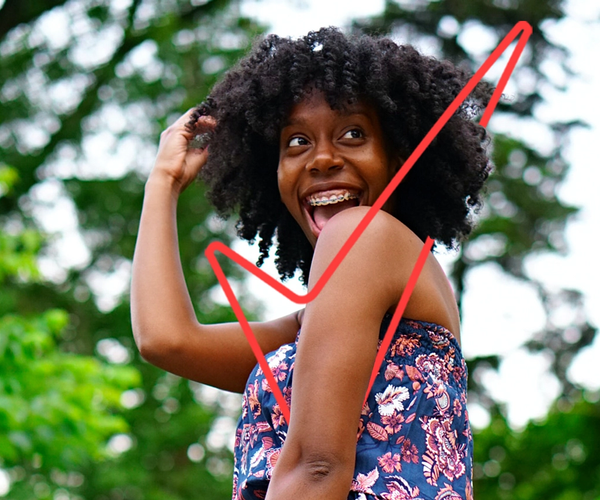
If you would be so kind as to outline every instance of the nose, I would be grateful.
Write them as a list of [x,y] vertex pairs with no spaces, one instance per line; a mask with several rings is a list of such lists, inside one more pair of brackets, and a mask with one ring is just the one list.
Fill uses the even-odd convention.
[[326,173],[332,170],[338,170],[342,168],[345,163],[338,153],[334,145],[328,140],[320,140],[315,147],[312,156],[306,165],[306,169],[310,172],[319,173]]

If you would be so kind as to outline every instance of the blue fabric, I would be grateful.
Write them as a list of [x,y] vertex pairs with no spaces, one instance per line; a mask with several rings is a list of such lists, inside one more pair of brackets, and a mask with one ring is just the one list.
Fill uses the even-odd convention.
[[[472,500],[471,472],[472,468],[472,440],[466,408],[467,370],[458,342],[447,329],[432,323],[402,319],[397,329],[362,412],[358,428],[356,460],[353,483],[348,498],[354,500],[419,500]],[[243,399],[243,409],[236,431],[233,500],[263,499],[276,462],[287,434],[287,424],[258,364],[249,377]],[[265,356],[289,406],[291,397],[294,360],[299,334],[294,343],[285,345]],[[380,340],[386,332],[391,316],[387,314],[381,325]]]

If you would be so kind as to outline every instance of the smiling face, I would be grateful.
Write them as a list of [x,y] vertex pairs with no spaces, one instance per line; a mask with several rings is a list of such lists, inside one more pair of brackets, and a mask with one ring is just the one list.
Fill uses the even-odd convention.
[[[321,92],[313,91],[308,97],[293,107],[283,127],[280,138],[280,154],[278,172],[278,182],[281,198],[290,213],[298,223],[313,246],[326,222],[337,213],[354,206],[372,206],[398,169],[401,161],[390,159],[386,149],[378,116],[374,108],[361,101],[343,110],[332,110]],[[382,208],[391,213],[391,197]]]

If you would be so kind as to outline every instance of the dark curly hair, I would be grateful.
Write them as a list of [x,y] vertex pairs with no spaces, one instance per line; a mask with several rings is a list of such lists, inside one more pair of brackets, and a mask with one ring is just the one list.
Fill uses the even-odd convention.
[[[201,115],[212,115],[218,123],[210,139],[210,154],[201,174],[209,189],[208,196],[220,216],[227,217],[237,210],[239,217],[236,227],[241,238],[252,241],[259,237],[259,267],[267,256],[276,234],[277,240],[276,265],[282,279],[291,278],[299,267],[306,285],[313,252],[313,248],[280,199],[276,175],[279,159],[279,141],[282,124],[292,107],[313,89],[320,90],[333,110],[364,99],[374,106],[378,114],[386,145],[405,160],[466,84],[471,75],[450,63],[420,54],[411,45],[398,45],[390,39],[365,36],[346,36],[335,28],[325,28],[297,40],[270,35],[263,40],[215,85],[206,101],[197,108],[190,122],[191,127]],[[470,213],[481,204],[479,193],[492,168],[486,149],[488,140],[485,129],[472,121],[488,102],[492,92],[490,85],[479,84],[426,150],[397,189],[394,215],[424,240],[428,235],[449,248],[470,233],[473,223]]]

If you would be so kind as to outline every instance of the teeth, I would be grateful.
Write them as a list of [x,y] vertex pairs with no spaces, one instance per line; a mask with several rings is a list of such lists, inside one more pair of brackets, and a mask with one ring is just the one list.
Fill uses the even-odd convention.
[[334,204],[352,199],[358,199],[358,195],[347,191],[337,194],[333,194],[328,196],[324,194],[318,195],[320,194],[313,195],[308,199],[308,203],[312,206],[322,206]]

